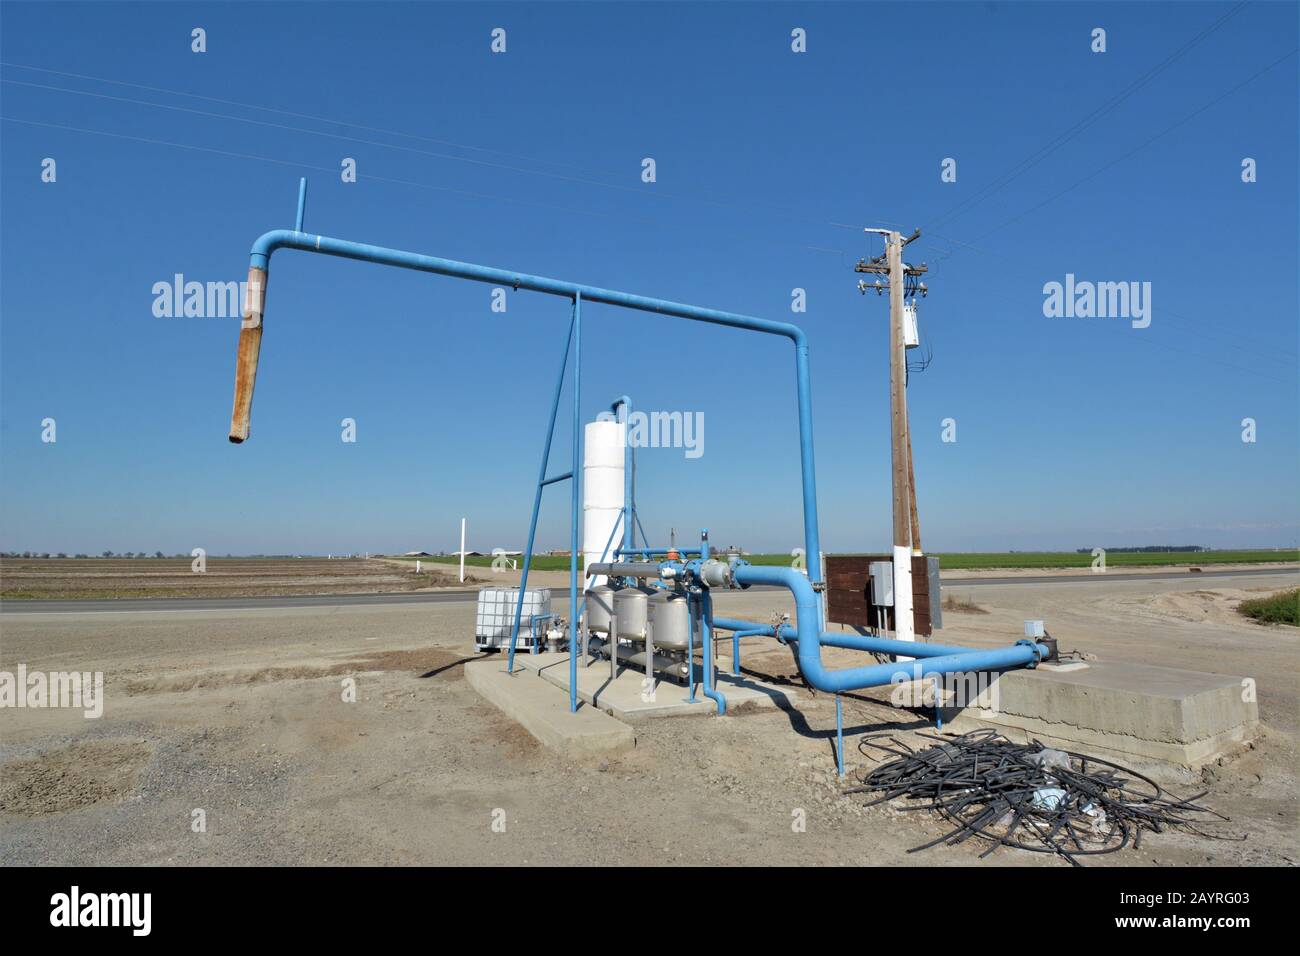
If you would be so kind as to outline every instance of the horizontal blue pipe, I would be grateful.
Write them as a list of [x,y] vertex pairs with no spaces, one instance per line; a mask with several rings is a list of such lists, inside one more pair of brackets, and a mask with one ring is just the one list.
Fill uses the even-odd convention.
[[[1010,647],[985,651],[969,651],[905,662],[832,670],[826,668],[820,659],[823,640],[834,636],[820,634],[819,606],[816,593],[805,574],[791,568],[744,565],[734,569],[735,580],[741,584],[779,585],[788,588],[795,600],[797,615],[797,658],[801,673],[810,685],[825,692],[836,693],[915,679],[929,675],[954,672],[995,671],[1035,664],[1048,654],[1048,648],[1026,640]],[[906,653],[916,655],[920,648],[933,646],[920,643],[900,642],[906,646]]]
[[631,547],[629,548],[620,548],[617,552],[618,555],[641,555],[649,557],[655,556],[664,557],[672,551],[684,557],[689,556],[698,556],[702,553],[700,549],[655,549]]
[[272,254],[278,249],[287,248],[376,263],[568,297],[725,326],[783,336],[794,343],[805,549],[808,575],[813,581],[821,581],[820,552],[812,430],[811,388],[807,339],[803,330],[793,324],[685,304],[479,265],[284,229],[268,231],[256,240],[250,252],[250,266],[267,271]]
[[[914,657],[934,657],[976,652],[980,649],[951,645],[944,645],[921,642],[908,642],[864,635],[823,632],[819,636],[820,643],[825,646]],[[735,631],[743,630],[752,634],[760,634],[771,637],[776,637],[772,626],[735,619],[715,618],[714,625],[718,628]],[[782,625],[780,634],[781,640],[797,642],[799,638],[797,630],[789,625]]]
[[323,236],[282,229],[266,232],[254,242],[250,255],[250,265],[267,271],[271,256],[277,249],[288,248],[377,263],[569,297],[579,294],[585,300],[784,336],[800,346],[806,346],[805,333],[793,324],[662,300],[560,280]]

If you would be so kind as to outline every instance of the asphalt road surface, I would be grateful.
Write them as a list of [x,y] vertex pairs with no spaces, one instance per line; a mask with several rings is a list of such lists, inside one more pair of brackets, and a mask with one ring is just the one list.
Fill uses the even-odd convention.
[[[273,597],[181,598],[143,598],[92,600],[40,600],[0,601],[0,615],[35,613],[75,613],[145,611],[227,610],[473,602],[477,598],[477,588],[422,592],[306,595]],[[1294,575],[1300,584],[1300,569],[1236,568],[1200,572],[1176,571],[1157,571],[1146,573],[1083,573],[1075,575],[1024,575],[996,577],[940,578],[943,586],[963,588],[1024,585],[1091,585],[1193,578],[1202,580],[1270,575]],[[753,591],[781,589],[757,587]]]

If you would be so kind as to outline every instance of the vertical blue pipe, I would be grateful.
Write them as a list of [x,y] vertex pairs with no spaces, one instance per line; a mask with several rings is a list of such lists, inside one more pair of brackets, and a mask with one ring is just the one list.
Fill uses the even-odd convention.
[[295,224],[295,231],[301,233],[304,225],[307,187],[307,180],[304,176],[300,181],[297,210]]
[[694,670],[694,641],[697,623],[697,619],[702,616],[698,596],[692,595],[688,597],[689,618],[688,639],[688,653],[686,659],[688,666],[688,684],[689,696],[685,699],[688,704],[698,702],[695,693]]
[[[733,672],[736,676],[740,676],[740,639],[744,637],[759,636],[772,636],[770,627],[757,626],[749,629],[741,629],[733,631]],[[714,627],[721,627],[727,629],[725,624],[719,624],[715,617],[714,622]]]
[[520,585],[520,590],[511,634],[508,657],[508,672],[512,673],[517,639],[533,550],[540,505],[546,479],[559,404],[566,375],[567,364],[573,336],[573,317],[571,321],[551,406],[550,415],[532,511]]
[[843,777],[845,772],[844,767],[843,719],[842,718],[842,701],[841,694],[835,694],[836,708],[837,750],[837,760],[838,776]]
[[726,710],[726,698],[722,693],[716,690],[714,684],[712,635],[711,630],[711,619],[712,615],[711,596],[707,589],[701,593],[702,609],[701,622],[702,628],[704,665],[704,696],[716,702],[718,715],[724,715]]
[[623,411],[624,439],[625,443],[624,454],[624,505],[622,514],[623,530],[623,549],[634,548],[635,536],[632,516],[633,512],[634,478],[634,452],[628,436],[628,426],[632,412],[630,396],[624,395],[614,402],[612,408],[616,412],[621,405]]
[[[801,336],[795,341],[800,450],[802,481],[802,494],[808,581],[815,583],[822,581],[816,488],[808,347],[805,339]],[[818,622],[823,619],[820,613],[821,595],[817,592]]]
[[582,295],[579,291],[574,293],[572,327],[574,364],[573,373],[572,471],[571,484],[571,555],[570,606],[569,691],[571,712],[577,711],[577,646],[580,640],[576,615],[579,606],[577,598],[581,468],[581,309]]

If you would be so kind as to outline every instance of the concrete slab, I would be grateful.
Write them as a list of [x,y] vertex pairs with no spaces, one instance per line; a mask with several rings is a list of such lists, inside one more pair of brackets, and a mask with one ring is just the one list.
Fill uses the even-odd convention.
[[987,706],[948,707],[944,714],[944,727],[960,733],[978,727],[993,727],[1016,739],[1035,738],[1054,746],[1163,761],[1194,767],[1212,761],[1258,734],[1258,707],[1254,694],[1254,682],[1245,678],[1134,663],[1091,662],[1083,669],[1047,667],[1007,672],[994,679],[986,694],[975,703]]
[[578,759],[623,752],[635,747],[635,734],[631,727],[595,707],[583,706],[576,712],[569,712],[567,695],[559,693],[551,683],[539,679],[536,671],[517,667],[513,675],[506,672],[504,660],[498,657],[469,663],[464,668],[467,681],[481,695],[526,729],[545,746],[564,757]]
[[[643,694],[644,672],[622,664],[617,678],[610,682],[608,660],[596,660],[585,668],[580,659],[578,670],[578,696],[615,717],[626,720],[673,716],[716,713],[716,704],[704,696],[700,684],[696,686],[696,703],[686,703],[687,686],[662,678],[658,679],[653,696]],[[793,704],[797,689],[781,687],[745,677],[737,677],[727,673],[717,673],[716,687],[727,700],[727,713],[732,714],[755,708],[787,707]],[[562,652],[516,656],[516,669],[521,665],[568,694],[568,653]]]

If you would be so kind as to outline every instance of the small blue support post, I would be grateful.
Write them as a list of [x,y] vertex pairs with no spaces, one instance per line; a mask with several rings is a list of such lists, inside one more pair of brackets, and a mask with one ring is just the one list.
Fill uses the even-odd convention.
[[942,730],[942,701],[941,678],[939,675],[935,675],[934,681],[935,703],[935,710],[936,730]]
[[573,398],[571,489],[571,560],[570,597],[569,684],[570,712],[577,711],[577,646],[579,641],[578,602],[578,542],[580,510],[581,456],[582,447],[581,424],[581,311],[582,291],[575,291],[573,299]]
[[560,476],[548,479],[547,472],[560,399],[566,375],[569,355],[573,341],[574,319],[572,318],[565,344],[551,408],[546,440],[544,446],[530,522],[519,593],[511,634],[508,656],[508,672],[512,674],[517,640],[535,540],[535,535],[543,490],[547,485],[571,476]]
[[838,776],[843,777],[845,773],[844,762],[843,726],[842,707],[842,697],[838,692],[835,696],[836,708],[836,721],[837,743],[836,747]]
[[300,181],[297,210],[295,224],[295,231],[299,233],[303,232],[305,214],[305,210],[307,187],[307,180],[304,176]]

